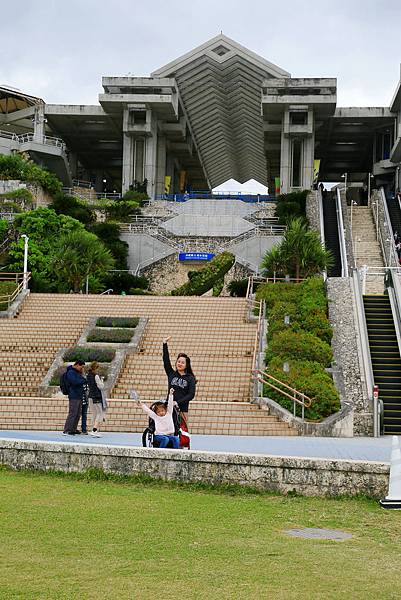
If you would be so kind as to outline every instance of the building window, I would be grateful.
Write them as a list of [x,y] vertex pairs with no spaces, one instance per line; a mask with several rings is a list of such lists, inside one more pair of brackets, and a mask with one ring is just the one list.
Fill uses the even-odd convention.
[[303,143],[301,139],[294,139],[292,142],[292,176],[291,187],[301,187],[302,183],[302,157]]
[[293,111],[295,112],[290,112],[290,124],[293,125],[307,125],[308,119],[308,113],[305,111]]

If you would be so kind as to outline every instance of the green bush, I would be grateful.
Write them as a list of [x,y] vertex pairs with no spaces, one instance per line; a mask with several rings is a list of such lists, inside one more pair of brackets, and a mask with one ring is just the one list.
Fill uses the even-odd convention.
[[19,203],[11,201],[1,201],[1,198],[0,201],[0,210],[4,212],[22,213],[23,209]]
[[0,155],[0,179],[13,179],[30,182],[38,184],[52,196],[56,195],[62,188],[62,183],[54,174],[17,154],[5,155]]
[[[105,278],[104,283],[107,288],[113,289],[113,293],[118,294],[122,292],[131,293],[129,290],[132,288],[139,288],[145,290],[149,288],[149,280],[145,277],[132,275],[127,272],[109,272]],[[111,252],[112,252],[110,246],[108,246]]]
[[134,329],[122,328],[113,327],[112,329],[106,329],[103,327],[95,328],[91,330],[87,338],[88,342],[116,343],[129,343],[134,335],[135,331]]
[[123,196],[123,201],[134,201],[142,205],[145,201],[149,200],[149,196],[145,193],[133,190],[128,190]]
[[237,297],[245,297],[246,295],[248,284],[248,280],[249,279],[245,278],[244,279],[236,280],[232,280],[228,285],[228,290],[230,294],[230,296]]
[[96,322],[96,327],[107,327],[128,328],[136,328],[139,322],[139,317],[99,317]]
[[332,352],[331,348],[328,344],[312,334],[301,330],[297,331],[287,330],[289,331],[282,331],[274,335],[270,341],[266,353],[266,363],[269,363],[272,358],[279,356],[285,359],[294,359],[315,361],[326,367],[330,366],[332,359]]
[[72,217],[87,226],[94,222],[96,219],[94,211],[82,200],[59,192],[55,197],[53,201],[49,206],[49,208],[54,210],[58,214],[63,214]]
[[9,223],[7,220],[1,219],[0,220],[0,245],[6,238],[6,237],[9,227]]
[[109,363],[114,359],[115,355],[115,350],[99,348],[89,348],[85,347],[75,346],[75,347],[68,349],[63,356],[63,360],[66,362],[74,362],[78,360],[82,360],[86,362],[91,362],[93,361]]
[[145,289],[141,288],[130,288],[128,294],[131,295],[156,295],[155,293],[150,290]]
[[11,204],[15,204],[19,208],[18,213],[21,209],[32,209],[33,205],[33,196],[30,190],[26,188],[20,188],[1,194],[0,195],[0,202],[4,208],[4,201],[11,200]]
[[287,283],[278,282],[280,283],[270,283],[260,284],[257,289],[256,294],[257,300],[265,300],[267,309],[272,308],[276,302],[297,302],[299,297],[299,284]]
[[219,281],[224,279],[225,274],[229,271],[235,262],[235,256],[228,252],[223,252],[213,258],[207,266],[198,271],[193,271],[191,278],[187,283],[172,291],[171,294],[179,296],[186,295],[202,295],[214,287]]
[[294,192],[286,194],[281,194],[277,196],[276,212],[275,212],[280,224],[288,224],[288,222],[294,218],[301,217],[305,217],[306,211],[306,198],[308,194],[308,190],[304,190],[299,192]]
[[136,214],[140,214],[140,206],[139,202],[132,200],[122,200],[110,200],[104,204],[104,208],[106,212],[107,218],[113,220],[121,222],[122,221],[127,221],[131,216]]
[[4,298],[1,297],[3,296],[8,296],[16,291],[17,285],[15,282],[11,281],[0,281],[0,311],[3,311],[8,309],[8,301]]
[[[340,409],[340,402],[338,393],[329,374],[324,371],[319,363],[305,360],[288,360],[289,372],[283,372],[283,360],[279,356],[270,361],[267,370],[269,374],[309,397],[312,401],[311,407],[305,410],[305,418],[312,420],[320,420],[329,416]],[[264,385],[264,394],[277,402],[282,406],[291,412],[293,411],[293,402],[288,398],[275,391],[270,386]],[[301,408],[297,406],[297,415],[301,416]],[[289,393],[285,388],[273,382],[278,387]]]

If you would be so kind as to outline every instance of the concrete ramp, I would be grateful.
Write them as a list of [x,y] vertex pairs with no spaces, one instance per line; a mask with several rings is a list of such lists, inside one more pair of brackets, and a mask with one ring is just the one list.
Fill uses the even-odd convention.
[[255,236],[231,245],[229,250],[234,253],[237,259],[241,262],[247,263],[253,270],[258,271],[260,270],[260,264],[266,252],[282,241],[282,236]]
[[163,257],[166,257],[177,251],[174,248],[149,235],[136,233],[136,234],[123,233],[119,236],[121,240],[128,243],[129,247],[128,258],[128,265],[129,269],[135,271],[138,266],[144,267],[156,260]]
[[253,229],[254,225],[238,216],[225,216],[217,214],[211,215],[181,214],[167,221],[160,226],[177,236],[214,237],[235,237]]

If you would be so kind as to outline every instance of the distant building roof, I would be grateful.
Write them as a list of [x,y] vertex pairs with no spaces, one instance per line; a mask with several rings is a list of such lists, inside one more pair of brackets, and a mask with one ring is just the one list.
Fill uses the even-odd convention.
[[45,104],[42,99],[24,93],[19,90],[4,86],[0,86],[0,114],[8,114],[26,108],[40,104]]

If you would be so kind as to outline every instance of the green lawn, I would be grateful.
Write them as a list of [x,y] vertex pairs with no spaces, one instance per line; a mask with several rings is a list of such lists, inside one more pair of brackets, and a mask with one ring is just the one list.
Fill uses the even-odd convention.
[[[117,599],[284,599],[398,599],[401,595],[401,513],[382,510],[375,501],[364,499],[324,499],[227,492],[168,484],[124,482],[0,470],[0,600],[22,599],[55,600]],[[343,542],[306,540],[287,537],[283,530],[294,527],[321,527],[342,529],[353,534],[353,539]]]

